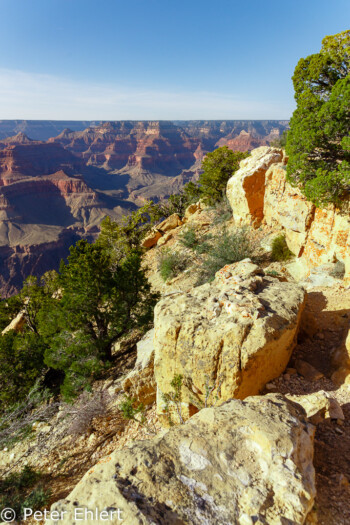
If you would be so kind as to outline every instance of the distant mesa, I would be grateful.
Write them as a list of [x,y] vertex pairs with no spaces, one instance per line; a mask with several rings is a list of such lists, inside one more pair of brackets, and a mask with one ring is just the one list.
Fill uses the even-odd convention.
[[2,142],[6,144],[22,144],[31,143],[32,141],[25,133],[21,132],[19,132],[15,136],[4,138],[6,139],[2,139]]

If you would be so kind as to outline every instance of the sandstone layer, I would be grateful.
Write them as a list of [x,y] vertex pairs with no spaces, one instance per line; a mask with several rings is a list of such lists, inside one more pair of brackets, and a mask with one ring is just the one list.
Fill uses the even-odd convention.
[[125,393],[139,403],[146,405],[152,404],[156,399],[156,386],[154,376],[154,329],[151,329],[137,344],[137,358],[134,368],[126,377],[123,382],[123,388]]
[[265,184],[265,176],[268,169],[271,165],[282,160],[282,151],[275,148],[261,147],[252,151],[251,155],[240,163],[240,169],[229,179],[227,187],[227,196],[231,206],[234,211],[235,222],[239,225],[243,225],[252,224],[257,227],[261,224],[264,215],[263,210],[264,206]]

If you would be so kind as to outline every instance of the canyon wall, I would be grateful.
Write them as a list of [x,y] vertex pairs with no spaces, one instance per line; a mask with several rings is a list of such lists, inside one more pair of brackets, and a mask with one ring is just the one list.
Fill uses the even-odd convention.
[[342,262],[345,267],[345,279],[350,279],[350,204],[348,199],[342,202],[341,208],[331,205],[325,208],[318,208],[306,199],[298,188],[292,186],[287,182],[285,169],[287,160],[283,155],[283,151],[275,148],[261,147],[251,151],[251,156],[241,162],[240,168],[229,181],[227,187],[227,194],[232,208],[235,221],[237,225],[252,225],[258,228],[262,223],[276,230],[281,230],[285,235],[288,246],[295,256],[295,260],[288,266],[288,270],[298,281],[308,276],[313,268],[328,263]]
[[202,159],[206,153],[225,143],[232,148],[250,149],[252,145],[265,144],[279,136],[288,125],[286,121],[194,121],[177,122],[157,121],[142,122],[128,121],[96,123],[85,122],[35,121],[0,121],[0,263],[3,275],[0,281],[0,293],[6,296],[19,290],[24,278],[31,274],[38,275],[49,268],[58,268],[60,259],[68,255],[67,239],[96,238],[102,219],[107,215],[117,221],[122,215],[151,199],[157,201],[179,191],[189,181],[198,179]]

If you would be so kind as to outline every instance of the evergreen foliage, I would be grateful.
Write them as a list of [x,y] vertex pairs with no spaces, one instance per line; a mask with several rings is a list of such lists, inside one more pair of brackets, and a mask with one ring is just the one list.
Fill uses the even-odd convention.
[[0,405],[9,405],[24,397],[31,389],[37,378],[41,376],[44,368],[44,358],[45,344],[36,334],[28,332],[18,335],[11,331],[0,337],[0,360],[1,364],[0,371]]
[[293,254],[288,247],[285,237],[282,233],[281,235],[280,235],[273,239],[272,245],[271,258],[272,261],[286,261],[291,258]]
[[230,150],[227,146],[223,146],[206,155],[202,163],[202,168],[203,172],[200,176],[199,182],[201,195],[205,202],[212,205],[222,200],[223,198],[227,183],[229,179],[239,167],[240,161],[247,157],[250,154],[246,152],[234,151]]
[[132,247],[119,262],[114,261],[112,255],[99,244],[90,244],[83,239],[71,248],[67,263],[61,263],[59,280],[63,296],[53,309],[49,309],[42,313],[41,322],[43,334],[49,346],[45,354],[45,363],[53,368],[64,371],[65,377],[62,391],[67,399],[71,398],[97,374],[110,364],[112,357],[112,343],[134,328],[147,327],[152,319],[153,308],[158,296],[152,293],[144,271],[141,267],[141,253]]
[[167,212],[164,206],[149,201],[143,206],[127,215],[123,216],[120,224],[111,220],[108,215],[101,223],[101,231],[98,239],[97,244],[101,246],[117,261],[124,257],[130,250],[139,248],[142,240],[154,224],[166,216],[172,214]]
[[300,185],[306,197],[319,205],[330,203],[338,203],[350,187],[350,29],[341,33],[323,38],[321,52],[299,59],[293,78],[297,108],[293,114],[287,138],[286,150],[289,157],[287,175],[290,182]]

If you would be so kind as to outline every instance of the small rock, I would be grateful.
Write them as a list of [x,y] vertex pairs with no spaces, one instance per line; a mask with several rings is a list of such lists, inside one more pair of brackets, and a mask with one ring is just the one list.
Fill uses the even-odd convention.
[[296,374],[297,372],[298,371],[294,368],[287,368],[286,371],[287,374],[292,375]]
[[305,361],[299,359],[295,361],[295,365],[297,372],[301,375],[306,379],[313,382],[318,380],[324,377],[323,373],[319,371],[314,367],[310,364]]
[[323,340],[325,337],[323,333],[321,332],[315,335],[317,336],[314,336],[318,339]]
[[272,391],[277,391],[276,385],[273,383],[267,383],[265,387],[267,389],[265,390]]
[[335,430],[336,433],[340,435],[344,434],[343,433],[342,429],[341,429],[338,427],[336,427]]

